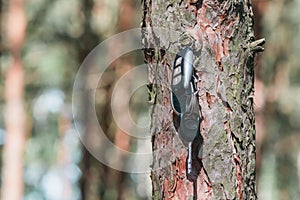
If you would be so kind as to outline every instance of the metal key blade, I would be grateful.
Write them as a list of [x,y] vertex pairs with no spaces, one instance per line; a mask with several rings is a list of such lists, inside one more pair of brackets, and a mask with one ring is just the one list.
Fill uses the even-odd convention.
[[192,172],[193,172],[192,168],[193,164],[192,159],[192,142],[189,142],[188,145],[188,149],[187,164],[187,176],[188,178],[192,176]]

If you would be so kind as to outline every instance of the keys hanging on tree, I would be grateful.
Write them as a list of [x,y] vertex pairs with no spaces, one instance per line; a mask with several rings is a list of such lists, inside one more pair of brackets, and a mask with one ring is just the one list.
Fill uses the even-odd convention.
[[174,61],[172,76],[171,89],[172,89],[171,96],[171,103],[174,113],[178,116],[178,120],[174,123],[177,130],[180,138],[183,144],[188,147],[188,153],[186,165],[187,173],[187,178],[190,180],[194,180],[196,176],[193,169],[193,161],[194,157],[193,144],[194,139],[198,136],[202,138],[200,134],[200,124],[201,120],[200,113],[200,108],[197,96],[197,79],[194,72],[193,63],[193,58],[194,56],[192,51],[190,48],[186,47],[177,54]]

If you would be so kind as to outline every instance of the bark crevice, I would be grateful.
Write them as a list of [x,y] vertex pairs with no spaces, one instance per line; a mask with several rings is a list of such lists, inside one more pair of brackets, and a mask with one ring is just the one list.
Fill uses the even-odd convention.
[[[145,45],[146,57],[149,67],[149,81],[158,85],[157,89],[156,104],[153,109],[153,114],[151,131],[153,135],[153,151],[159,150],[159,153],[154,153],[152,177],[154,199],[185,199],[189,198],[200,199],[256,199],[255,172],[255,134],[253,106],[253,95],[254,77],[253,64],[255,52],[261,49],[261,42],[254,43],[252,11],[250,2],[241,0],[229,1],[215,0],[193,1],[171,0],[166,2],[155,0],[145,0],[148,12],[144,16],[143,27],[160,27],[172,31],[177,31],[182,34],[171,37],[170,41],[163,41],[169,33],[155,31],[145,34],[143,40]],[[198,142],[193,149],[193,154],[198,156],[194,157],[193,162],[197,171],[196,181],[191,182],[186,179],[186,162],[187,150],[180,140],[173,125],[173,115],[169,99],[171,75],[171,70],[175,55],[171,50],[176,50],[181,46],[188,46],[193,50],[195,57],[194,64],[198,78],[198,97],[202,121],[200,125],[200,130],[203,140]],[[150,54],[148,49],[150,42],[155,48]],[[158,65],[154,71],[154,64]]]

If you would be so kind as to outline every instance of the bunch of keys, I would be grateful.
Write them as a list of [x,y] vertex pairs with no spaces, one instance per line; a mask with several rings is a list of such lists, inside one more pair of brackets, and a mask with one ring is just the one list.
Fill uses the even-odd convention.
[[194,139],[200,134],[200,123],[201,121],[199,103],[197,97],[197,80],[194,75],[193,62],[193,51],[189,48],[185,48],[176,55],[173,67],[171,87],[172,90],[171,95],[171,103],[174,113],[179,117],[178,123],[174,123],[175,127],[178,131],[179,136],[183,144],[188,147],[188,153],[186,165],[187,173],[187,177],[189,180],[193,180],[195,176],[195,173],[193,173],[193,152],[192,148]]

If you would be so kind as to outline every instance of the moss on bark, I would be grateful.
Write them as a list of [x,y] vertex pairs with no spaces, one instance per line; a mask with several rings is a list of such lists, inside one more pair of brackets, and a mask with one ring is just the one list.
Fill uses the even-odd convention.
[[[253,65],[254,55],[250,44],[254,41],[253,28],[253,15],[250,1],[237,0],[229,1],[205,0],[207,1],[177,0],[162,1],[158,0],[144,0],[144,10],[143,27],[160,27],[170,31],[153,30],[144,33],[143,42],[145,46],[146,58],[149,68],[149,82],[157,85],[156,96],[156,103],[153,108],[151,129],[154,155],[152,176],[153,186],[153,199],[180,199],[189,197],[197,199],[256,199],[255,166],[255,135],[253,103],[254,72]],[[196,163],[202,161],[204,167],[199,169],[199,176],[195,182],[191,182],[186,179],[185,168],[187,149],[182,144],[173,125],[173,116],[169,96],[170,90],[171,68],[178,46],[186,45],[193,49],[195,56],[194,66],[197,72],[198,80],[198,96],[201,109],[201,115],[203,119],[200,125],[204,141],[201,158]],[[157,55],[149,53],[150,46]]]

